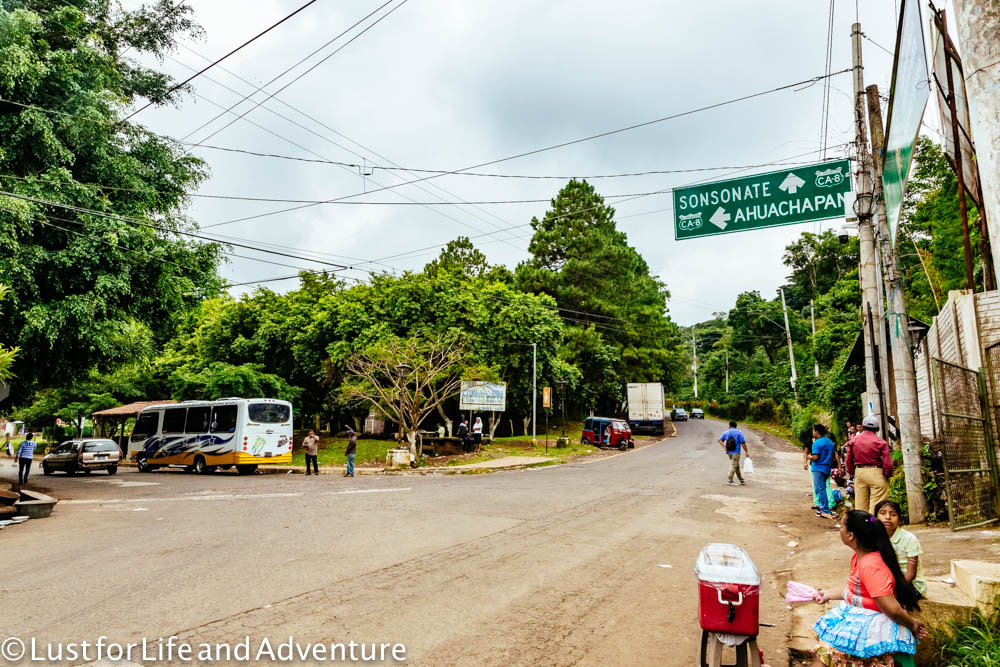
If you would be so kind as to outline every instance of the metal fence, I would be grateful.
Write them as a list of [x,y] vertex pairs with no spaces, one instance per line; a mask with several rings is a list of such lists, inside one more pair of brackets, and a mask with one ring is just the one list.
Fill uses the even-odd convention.
[[[1000,446],[1000,341],[986,347],[985,351],[986,393],[985,400],[988,416],[991,420],[993,429],[992,433],[994,446]],[[995,453],[1000,461],[1000,450]]]
[[934,359],[933,368],[937,423],[937,444],[942,450],[950,525],[953,530],[978,526],[998,520],[997,495],[997,468],[991,421],[989,416],[985,374],[939,359]]

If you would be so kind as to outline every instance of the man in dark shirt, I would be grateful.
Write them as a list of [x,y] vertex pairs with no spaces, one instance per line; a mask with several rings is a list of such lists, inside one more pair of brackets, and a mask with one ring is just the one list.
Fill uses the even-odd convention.
[[351,477],[355,477],[354,467],[357,444],[357,433],[349,426],[345,426],[348,438],[348,444],[345,452],[347,460],[347,464],[346,471],[344,476]]
[[893,466],[888,444],[876,434],[879,429],[879,420],[872,415],[863,419],[863,430],[851,440],[848,450],[846,465],[849,473],[855,477],[855,508],[863,511],[872,512],[876,503],[888,498],[889,480],[892,476]]

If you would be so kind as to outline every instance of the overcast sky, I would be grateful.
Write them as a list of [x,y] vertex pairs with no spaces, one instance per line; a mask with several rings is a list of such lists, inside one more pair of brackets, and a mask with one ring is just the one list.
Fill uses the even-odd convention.
[[[202,129],[196,129],[254,90],[234,74],[261,86],[377,8],[384,0],[320,0],[225,62],[197,79],[181,106],[144,110],[135,120],[158,132],[214,146],[307,158],[425,169],[454,170],[712,104],[821,75],[825,67],[828,2],[820,0],[687,2],[579,0],[519,1],[393,0],[379,13],[265,89],[271,93],[339,47],[344,48],[264,104],[208,139],[237,116],[227,113]],[[349,200],[377,205],[325,204],[210,228],[205,232],[295,248],[291,253],[350,265],[343,275],[363,280],[369,270],[418,269],[438,253],[437,247],[460,235],[471,236],[492,262],[513,266],[527,257],[531,217],[544,215],[548,203],[461,205],[432,205],[441,202],[550,199],[565,182],[450,175]],[[816,83],[481,169],[491,173],[569,176],[762,164],[777,161],[819,161],[819,148],[823,86]],[[616,203],[618,225],[671,290],[670,311],[676,322],[689,326],[731,306],[739,292],[756,289],[769,298],[783,281],[782,248],[802,232],[841,227],[839,222],[812,223],[680,242],[674,240],[670,193]],[[310,200],[344,197],[428,175],[377,170],[365,178],[358,169],[253,156],[200,147],[191,151],[208,162],[212,173],[198,194]],[[161,67],[180,80],[304,4],[304,0],[188,0],[206,33],[203,41],[186,43]],[[293,204],[194,198],[189,213],[202,227],[287,208]],[[647,192],[724,176],[729,170],[593,180],[601,195]],[[844,143],[853,139],[850,74],[832,78],[828,156],[844,157]],[[895,42],[895,2],[863,0],[859,9],[863,33],[891,51]],[[836,2],[832,70],[848,69],[855,3]],[[294,274],[297,269],[235,258],[222,270],[225,277],[237,283]],[[866,80],[888,93],[892,57],[870,41],[863,41]],[[240,251],[294,267],[323,268],[323,264]],[[346,41],[396,6],[397,10],[346,46]],[[264,283],[279,292],[296,287],[297,280]],[[233,110],[239,115],[253,106],[245,101]],[[744,170],[740,174],[779,169],[773,166]],[[928,111],[924,119],[935,128],[938,120]]]

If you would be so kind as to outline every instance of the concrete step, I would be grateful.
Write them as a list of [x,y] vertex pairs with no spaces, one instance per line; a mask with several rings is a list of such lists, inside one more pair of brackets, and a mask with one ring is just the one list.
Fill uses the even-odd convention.
[[964,560],[951,560],[951,577],[957,588],[976,604],[987,614],[993,612],[993,605],[1000,595],[1000,564],[982,561]]

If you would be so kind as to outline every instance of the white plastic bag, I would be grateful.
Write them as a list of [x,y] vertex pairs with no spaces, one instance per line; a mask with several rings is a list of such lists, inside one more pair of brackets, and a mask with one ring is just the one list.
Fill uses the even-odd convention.
[[744,462],[744,472],[751,474],[754,472],[754,468],[752,460],[750,457],[747,457]]

